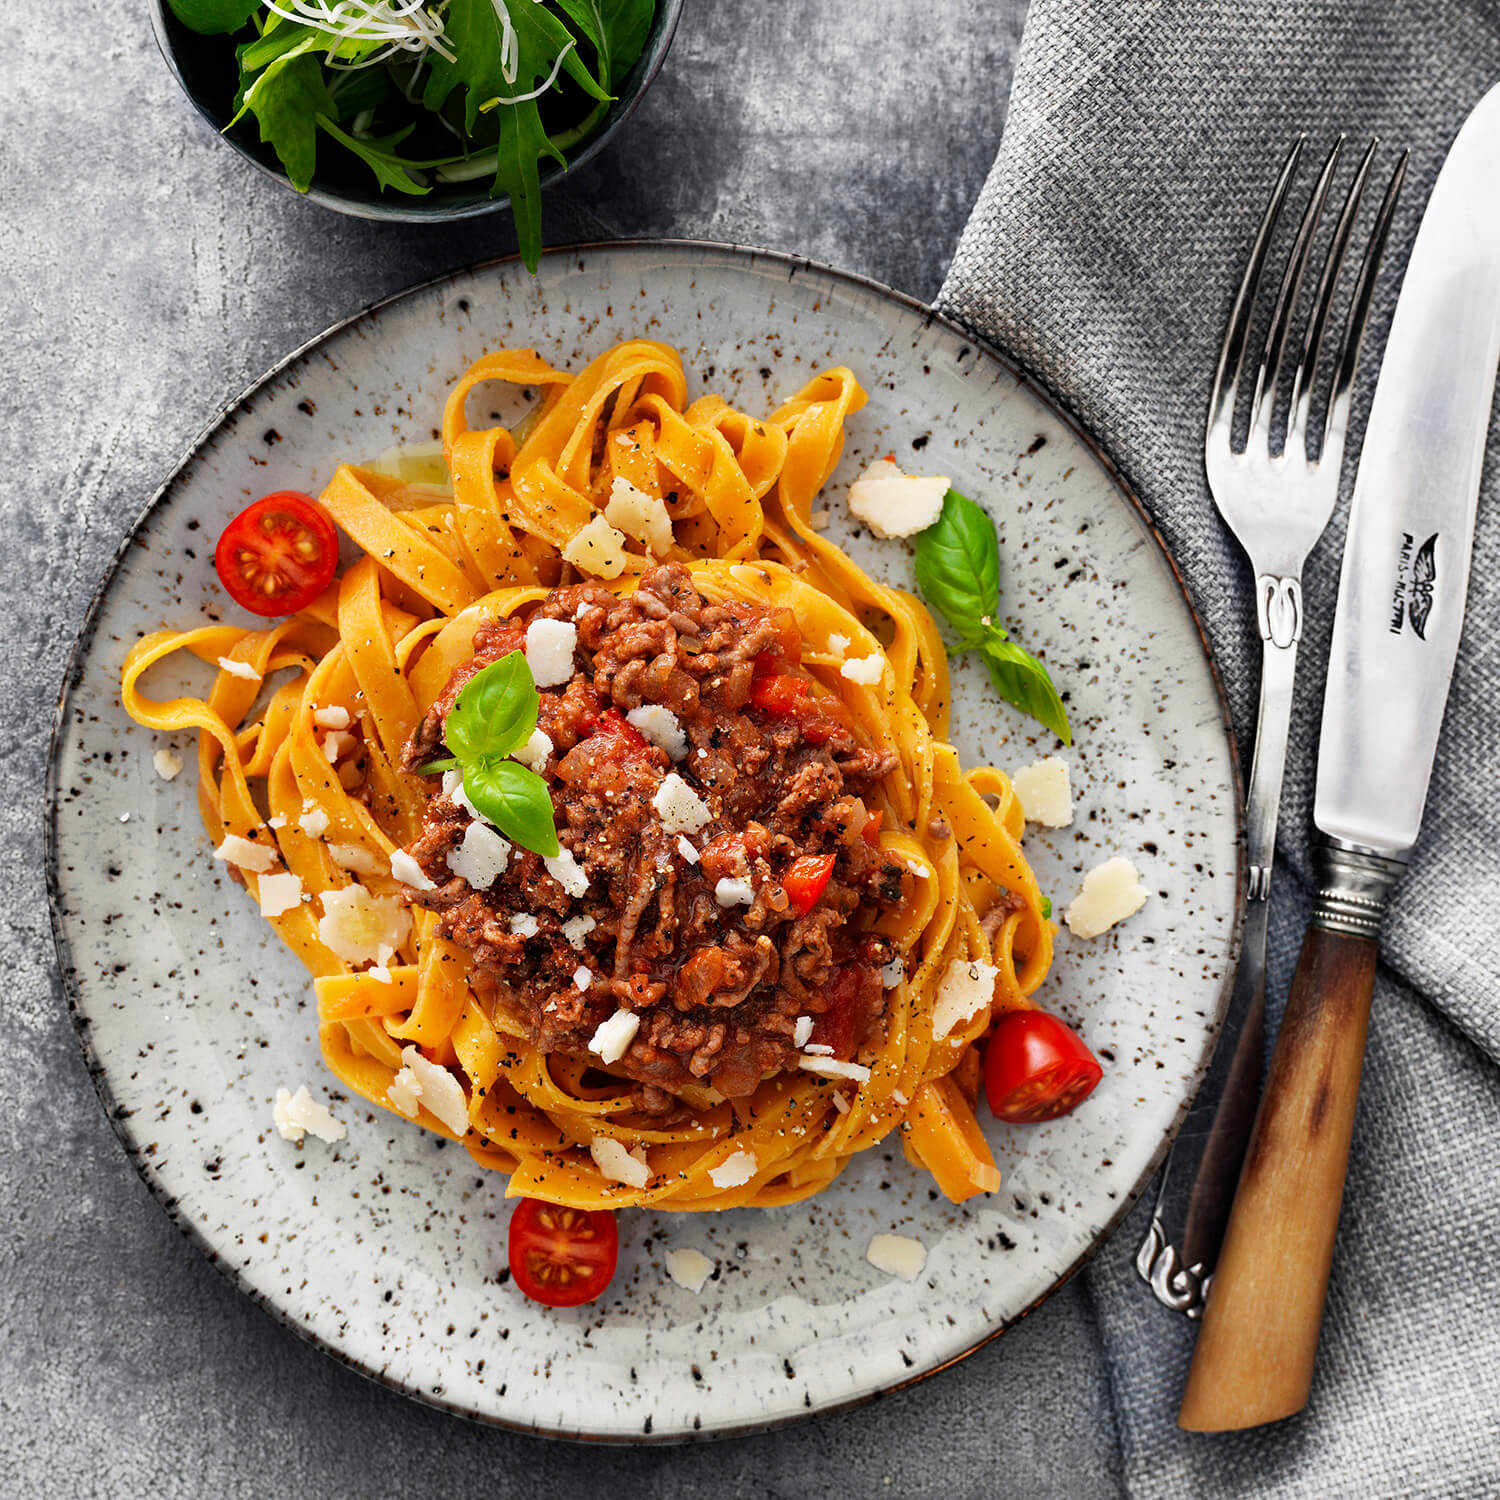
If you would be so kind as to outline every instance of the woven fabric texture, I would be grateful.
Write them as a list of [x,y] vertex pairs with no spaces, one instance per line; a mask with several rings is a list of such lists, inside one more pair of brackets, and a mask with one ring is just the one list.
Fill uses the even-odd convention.
[[[1178,561],[1213,644],[1246,753],[1260,666],[1249,569],[1209,498],[1201,454],[1209,384],[1233,293],[1282,156],[1300,131],[1309,145],[1287,218],[1294,224],[1318,163],[1341,131],[1350,141],[1334,192],[1339,195],[1368,136],[1381,137],[1374,183],[1381,188],[1403,145],[1413,157],[1368,333],[1339,510],[1305,572],[1306,621],[1282,821],[1272,939],[1273,1011],[1278,1011],[1303,930],[1317,731],[1350,485],[1379,355],[1419,217],[1446,150],[1470,109],[1500,76],[1500,6],[1486,0],[1034,0],[1000,150],[939,297],[940,307],[1006,352],[1094,432],[1149,510]],[[1089,1271],[1110,1358],[1128,1477],[1138,1494],[1500,1494],[1500,1069],[1500,538],[1500,433],[1492,426],[1465,629],[1421,839],[1387,922],[1354,1152],[1313,1400],[1307,1413],[1263,1432],[1214,1439],[1178,1434],[1173,1423],[1192,1331],[1152,1301],[1129,1264],[1142,1227],[1139,1212]]]

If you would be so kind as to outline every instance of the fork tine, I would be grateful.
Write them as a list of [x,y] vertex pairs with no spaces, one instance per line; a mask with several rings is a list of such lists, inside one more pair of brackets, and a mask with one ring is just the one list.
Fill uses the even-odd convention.
[[1305,209],[1292,251],[1284,271],[1257,376],[1250,412],[1250,430],[1255,435],[1269,440],[1287,335],[1296,310],[1298,295],[1328,191],[1345,139],[1342,133],[1334,142]]
[[1323,453],[1341,461],[1351,402],[1351,391],[1378,272],[1410,157],[1409,149],[1403,151],[1392,174],[1374,224],[1346,319],[1342,347],[1331,390],[1323,437]]
[[1313,311],[1308,321],[1301,358],[1294,373],[1284,451],[1290,453],[1295,440],[1301,436],[1308,461],[1313,461],[1306,444],[1306,426],[1321,353],[1321,345],[1369,173],[1378,145],[1378,138],[1371,138],[1346,197],[1323,266]]
[[1306,140],[1305,134],[1298,136],[1286,156],[1257,235],[1231,310],[1217,366],[1210,399],[1208,432],[1211,437],[1221,427],[1232,427],[1239,380],[1255,295],[1278,218]]

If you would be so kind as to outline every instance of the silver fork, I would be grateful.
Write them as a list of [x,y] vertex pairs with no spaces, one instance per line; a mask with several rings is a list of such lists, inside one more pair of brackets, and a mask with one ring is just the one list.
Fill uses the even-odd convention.
[[[1218,509],[1250,560],[1255,578],[1257,620],[1263,644],[1263,665],[1247,811],[1248,887],[1243,943],[1226,1020],[1198,1103],[1164,1164],[1151,1221],[1135,1266],[1164,1305],[1198,1318],[1233,1197],[1258,1097],[1264,1022],[1266,943],[1271,877],[1302,619],[1302,568],[1336,506],[1355,373],[1376,277],[1408,160],[1402,153],[1378,211],[1348,309],[1320,431],[1309,422],[1325,332],[1377,145],[1372,139],[1358,168],[1333,231],[1290,388],[1284,442],[1275,450],[1273,423],[1299,292],[1343,144],[1342,135],[1330,151],[1310,197],[1279,286],[1250,401],[1247,443],[1237,451],[1232,440],[1243,365],[1259,286],[1280,214],[1306,142],[1299,137],[1284,161],[1232,307],[1210,397],[1205,446],[1206,477]],[[1202,1151],[1188,1197],[1180,1249],[1170,1241],[1162,1224],[1175,1161],[1201,1143]]]

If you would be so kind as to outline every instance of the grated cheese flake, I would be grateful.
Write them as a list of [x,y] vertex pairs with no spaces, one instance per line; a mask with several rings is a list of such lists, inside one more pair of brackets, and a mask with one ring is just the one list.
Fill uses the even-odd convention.
[[910,536],[934,524],[941,516],[944,498],[950,486],[949,476],[908,476],[891,459],[882,459],[870,465],[849,488],[848,501],[850,512],[866,524],[877,537],[890,538]]
[[881,968],[880,973],[881,982],[884,989],[892,989],[900,985],[905,980],[905,967],[903,958],[898,955]]
[[814,1029],[814,1019],[806,1014],[797,1017],[794,1024],[793,1043],[798,1049],[802,1048],[808,1043]]
[[539,930],[539,922],[536,916],[530,913],[513,913],[509,918],[509,929],[512,934],[527,938],[536,936]]
[[445,1067],[431,1061],[415,1045],[407,1044],[402,1051],[402,1061],[414,1076],[422,1105],[454,1135],[463,1137],[469,1126],[467,1097],[459,1080]]
[[395,950],[405,942],[411,930],[411,916],[396,895],[375,896],[360,884],[354,883],[342,889],[324,891],[321,896],[323,914],[318,923],[319,940],[339,958],[352,965],[382,962],[382,950]]
[[672,761],[679,762],[686,758],[689,746],[688,738],[677,715],[671,710],[659,704],[644,704],[629,711],[626,715],[627,722],[640,732],[647,741],[666,752]]
[[611,525],[604,515],[596,514],[587,524],[577,531],[562,549],[562,557],[581,571],[608,580],[618,577],[625,569],[627,558],[624,534]]
[[999,971],[994,966],[960,957],[953,960],[943,975],[932,1010],[932,1033],[934,1041],[941,1041],[993,1002],[994,987]]
[[583,951],[585,938],[597,925],[594,916],[582,914],[562,923],[562,931],[569,944],[577,951]]
[[609,1136],[597,1135],[590,1140],[589,1153],[602,1177],[635,1188],[643,1188],[651,1177],[650,1166],[634,1157],[619,1140]]
[[1011,776],[1012,787],[1021,804],[1026,821],[1054,828],[1068,827],[1073,821],[1069,767],[1060,757],[1053,755],[1019,768]]
[[1075,936],[1086,939],[1094,938],[1140,909],[1147,899],[1148,893],[1131,861],[1123,856],[1114,856],[1086,873],[1079,893],[1065,911],[1066,924]]
[[876,652],[861,658],[845,659],[840,668],[840,677],[862,685],[876,685],[881,681],[884,663],[881,655]]
[[446,862],[450,870],[476,890],[487,890],[507,867],[512,846],[489,824],[477,820],[467,825],[462,845],[447,852]]
[[537,688],[556,686],[567,682],[573,676],[573,660],[577,637],[577,626],[571,622],[542,617],[534,619],[528,624],[525,635],[525,658]]
[[163,748],[155,751],[152,758],[155,772],[162,780],[170,782],[182,771],[184,764],[183,757],[171,748]]
[[695,1248],[685,1247],[668,1250],[664,1256],[664,1265],[670,1279],[684,1289],[694,1293],[700,1293],[705,1283],[716,1268],[716,1262]]
[[554,744],[550,736],[539,728],[532,731],[525,745],[513,752],[512,758],[540,775],[547,760],[554,750]]
[[277,1088],[272,1115],[278,1132],[283,1139],[300,1143],[308,1132],[326,1143],[334,1143],[345,1138],[347,1131],[345,1126],[334,1118],[326,1106],[313,1100],[306,1085],[301,1085],[294,1095],[285,1088]]
[[908,1282],[914,1282],[925,1267],[926,1251],[921,1241],[910,1237],[891,1234],[876,1234],[871,1240],[866,1252],[867,1261],[877,1269]]
[[409,1066],[403,1066],[395,1075],[387,1089],[387,1100],[397,1111],[409,1119],[415,1119],[421,1097],[421,1087],[415,1074]]
[[582,897],[589,889],[588,877],[571,851],[563,846],[557,856],[543,858],[544,868],[563,888],[567,894],[575,898]]
[[572,977],[573,985],[581,992],[586,992],[592,983],[593,977],[592,971],[585,965],[579,965],[575,970]]
[[392,853],[390,860],[390,872],[393,877],[409,888],[420,891],[430,891],[438,888],[436,883],[429,879],[416,859],[404,849],[398,849]]
[[262,916],[268,918],[274,918],[300,905],[303,892],[302,882],[297,875],[289,873],[263,874],[258,881],[257,895]]
[[313,724],[320,728],[334,730],[347,730],[352,722],[350,712],[342,705],[329,705],[314,709],[312,715]]
[[657,557],[664,556],[672,546],[673,534],[670,516],[664,501],[651,497],[622,476],[616,476],[612,484],[610,498],[604,510],[605,519],[614,528],[644,545]]
[[262,873],[270,870],[276,862],[276,851],[270,847],[234,834],[228,834],[214,852],[214,858],[256,873]]
[[753,1152],[741,1149],[731,1155],[717,1167],[710,1169],[708,1175],[716,1188],[729,1189],[745,1185],[753,1179],[758,1168],[758,1160]]
[[621,1008],[599,1026],[588,1044],[588,1048],[607,1063],[615,1063],[627,1052],[639,1028],[641,1018],[635,1013]]
[[221,656],[217,660],[217,664],[223,672],[234,677],[248,681],[257,682],[261,680],[262,674],[250,663]]
[[311,838],[321,838],[331,825],[331,819],[326,811],[309,803],[305,803],[298,825],[302,832]]
[[663,830],[667,833],[697,833],[711,821],[711,813],[707,805],[678,773],[672,772],[666,776],[654,796],[652,805],[661,818]]
[[821,1076],[845,1078],[858,1082],[868,1081],[871,1069],[867,1066],[851,1062],[844,1062],[832,1057],[815,1055],[803,1051],[798,1058],[798,1064],[804,1070]]
[[749,906],[754,904],[755,894],[752,882],[747,879],[725,877],[718,880],[715,887],[715,900],[720,907],[726,908],[738,905]]
[[696,865],[699,861],[699,852],[686,836],[682,835],[678,837],[677,848],[682,859],[690,865]]

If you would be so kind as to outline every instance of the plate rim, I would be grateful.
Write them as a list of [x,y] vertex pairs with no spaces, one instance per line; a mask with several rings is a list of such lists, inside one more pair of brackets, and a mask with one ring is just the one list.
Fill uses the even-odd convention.
[[948,313],[873,277],[797,254],[732,241],[650,236],[570,243],[543,249],[543,262],[624,250],[721,259],[736,264],[767,261],[783,266],[791,279],[806,272],[843,283],[915,313],[971,344],[1037,398],[1102,467],[1164,560],[1199,641],[1217,700],[1234,792],[1236,881],[1226,966],[1214,1007],[1212,1028],[1189,1090],[1145,1168],[1090,1243],[1047,1288],[1016,1314],[997,1323],[969,1346],[926,1370],[826,1404],[757,1420],[742,1420],[703,1429],[625,1434],[572,1431],[506,1418],[445,1399],[369,1366],[318,1333],[248,1282],[216,1249],[152,1171],[131,1127],[132,1111],[122,1111],[91,1040],[91,1022],[80,1004],[78,973],[63,922],[58,866],[58,755],[70,708],[107,594],[138,533],[228,417],[310,352],[364,318],[434,288],[522,263],[517,253],[452,268],[377,298],[304,340],[218,405],[126,529],[95,585],[67,655],[49,735],[44,793],[44,868],[49,918],[62,996],[92,1087],[128,1160],[173,1225],[242,1296],[300,1339],[371,1382],[425,1406],[484,1425],[530,1436],[605,1446],[666,1446],[747,1437],[854,1409],[921,1384],[970,1357],[1026,1318],[1076,1276],[1114,1236],[1156,1175],[1205,1083],[1228,1009],[1241,943],[1246,904],[1244,783],[1238,741],[1216,656],[1184,577],[1164,537],[1123,470],[1062,397],[994,344]]

